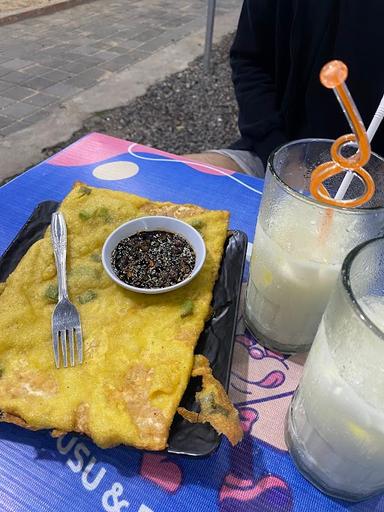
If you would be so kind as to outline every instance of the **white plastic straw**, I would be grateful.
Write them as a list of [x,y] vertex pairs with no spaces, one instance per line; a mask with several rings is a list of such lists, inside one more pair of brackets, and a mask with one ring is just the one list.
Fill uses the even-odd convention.
[[[368,128],[367,133],[368,138],[370,143],[371,142],[381,122],[384,117],[384,94],[375,114]],[[343,199],[353,179],[354,175],[353,171],[348,171],[345,175],[341,184],[335,196],[335,199]]]

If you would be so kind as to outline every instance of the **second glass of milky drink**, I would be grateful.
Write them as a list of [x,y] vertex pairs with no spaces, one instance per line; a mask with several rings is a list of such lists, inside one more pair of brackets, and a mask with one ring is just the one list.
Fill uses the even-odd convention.
[[[330,160],[330,149],[333,141],[318,139],[306,139],[293,142],[277,149],[269,158],[262,201],[258,218],[252,253],[245,309],[245,320],[249,329],[262,344],[284,353],[300,352],[309,350],[346,254],[360,243],[384,234],[384,160],[373,153],[365,168],[375,181],[376,193],[369,202],[358,208],[346,208],[326,205],[312,198],[309,192],[311,172],[319,165]],[[349,187],[346,199],[355,197],[360,194],[363,186],[356,176]],[[327,181],[326,185],[332,196],[336,193],[343,177],[342,173]],[[351,155],[356,151],[351,148]]]
[[346,258],[339,278],[329,301],[305,366],[303,377],[287,414],[286,439],[293,459],[305,476],[321,490],[336,497],[351,500],[359,500],[384,491],[384,239],[380,238],[363,244],[353,250]]

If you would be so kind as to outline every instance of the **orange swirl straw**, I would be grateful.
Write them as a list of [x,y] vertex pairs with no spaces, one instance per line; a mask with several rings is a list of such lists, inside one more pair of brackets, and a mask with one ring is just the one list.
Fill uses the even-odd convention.
[[[310,190],[313,197],[322,202],[333,206],[356,207],[362,205],[371,199],[375,191],[375,185],[371,176],[363,167],[369,160],[371,152],[368,137],[360,115],[345,83],[348,73],[348,67],[341,61],[335,60],[325,64],[320,73],[320,81],[325,87],[333,89],[348,121],[353,133],[341,136],[331,145],[331,153],[332,161],[326,162],[315,168],[311,175]],[[364,185],[364,192],[359,196],[352,199],[337,199],[332,197],[324,185],[326,180],[344,171],[352,171],[359,176]],[[343,146],[351,142],[356,143],[358,147],[356,153],[349,157],[344,157],[341,152]]]

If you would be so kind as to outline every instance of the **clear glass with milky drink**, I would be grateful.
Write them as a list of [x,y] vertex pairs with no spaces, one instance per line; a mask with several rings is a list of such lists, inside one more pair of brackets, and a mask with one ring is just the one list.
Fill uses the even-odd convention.
[[[293,142],[277,149],[270,157],[268,162],[264,190],[253,245],[245,308],[245,320],[249,329],[260,342],[272,349],[285,353],[300,352],[309,350],[346,254],[360,243],[384,234],[384,160],[373,153],[365,168],[371,174],[376,184],[376,192],[370,202],[359,208],[342,208],[325,205],[312,198],[309,192],[310,176],[315,167],[324,162],[331,160],[330,149],[333,141],[317,139],[307,139]],[[354,177],[345,199],[356,197],[361,193],[362,185],[359,179]],[[325,183],[333,197],[345,175],[341,174]]]
[[292,402],[287,415],[286,430],[286,439],[291,455],[304,476],[322,491],[335,497],[354,501],[363,499],[384,491],[384,239],[380,238],[363,244],[352,251],[346,258],[336,285],[326,309],[305,366],[302,380]]

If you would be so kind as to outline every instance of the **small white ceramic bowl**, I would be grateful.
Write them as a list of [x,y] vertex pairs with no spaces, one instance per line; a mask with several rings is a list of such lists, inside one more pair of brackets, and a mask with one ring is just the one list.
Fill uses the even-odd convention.
[[[204,241],[199,232],[190,225],[182,221],[172,217],[160,216],[146,216],[132,220],[121,225],[113,231],[105,241],[102,251],[102,262],[105,270],[111,279],[121,286],[131,291],[147,294],[156,294],[168,292],[174,290],[183,286],[190,282],[200,271],[204,263],[206,256],[206,250]],[[155,230],[172,232],[181,235],[187,240],[194,250],[196,257],[195,265],[191,274],[184,280],[172,286],[161,288],[140,288],[129,285],[119,279],[112,269],[111,260],[111,256],[113,251],[120,241],[139,232],[146,231],[157,231]]]

